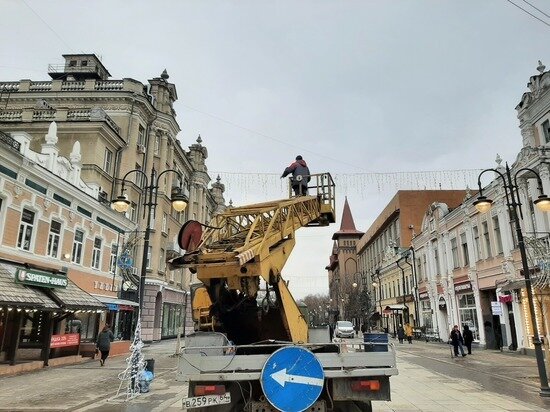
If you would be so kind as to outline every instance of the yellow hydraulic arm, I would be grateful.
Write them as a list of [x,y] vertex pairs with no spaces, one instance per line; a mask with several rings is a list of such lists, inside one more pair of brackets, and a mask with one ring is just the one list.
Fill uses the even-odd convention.
[[[205,285],[213,305],[218,308],[210,313],[219,320],[221,330],[241,334],[244,332],[230,331],[232,322],[242,326],[242,322],[234,322],[239,313],[243,321],[250,320],[247,326],[257,330],[248,340],[261,339],[280,339],[307,342],[307,325],[280,274],[295,244],[295,230],[305,226],[323,226],[335,222],[334,184],[329,173],[311,175],[309,187],[310,195],[227,209],[224,213],[217,215],[203,233],[197,248],[172,261],[172,266],[182,266],[189,267]],[[275,293],[277,302],[272,311],[279,312],[282,324],[275,336],[270,336],[270,330],[278,330],[273,324],[275,315],[265,313],[271,310],[267,304],[262,308],[255,305],[260,287],[260,277],[264,280],[268,286],[267,294]],[[257,325],[251,325],[259,314],[267,320],[260,320]],[[271,328],[261,325],[269,319]],[[244,312],[257,312],[247,316]],[[233,310],[237,313],[229,315]],[[208,322],[209,326],[215,322]]]

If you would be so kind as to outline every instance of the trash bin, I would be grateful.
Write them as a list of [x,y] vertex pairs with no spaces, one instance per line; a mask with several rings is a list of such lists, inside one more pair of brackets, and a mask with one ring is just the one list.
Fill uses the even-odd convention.
[[388,334],[384,333],[364,333],[363,335],[365,347],[365,352],[388,352]]
[[148,371],[149,371],[154,374],[154,372],[155,360],[151,358],[152,359],[145,359],[145,370]]

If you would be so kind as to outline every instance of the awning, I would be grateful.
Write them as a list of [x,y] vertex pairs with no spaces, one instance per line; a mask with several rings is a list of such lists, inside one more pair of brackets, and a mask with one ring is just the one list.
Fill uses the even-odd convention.
[[97,298],[98,300],[107,305],[112,305],[127,306],[138,307],[139,303],[130,300],[115,298],[111,296],[110,296],[91,295]]
[[515,280],[511,280],[499,287],[502,292],[525,288],[526,287],[526,283],[525,279],[519,279]]
[[105,310],[106,308],[104,304],[92,295],[79,288],[76,284],[69,280],[68,284],[66,288],[62,288],[50,289],[49,291],[53,296],[54,300],[60,300],[58,302],[63,309],[76,310]]
[[397,311],[406,309],[406,306],[403,304],[397,304],[393,305],[389,305],[385,307],[385,310]]
[[16,267],[7,265],[0,264],[0,305],[9,305],[32,308],[47,310],[54,310],[59,309],[59,306],[51,299],[38,289],[15,282]]

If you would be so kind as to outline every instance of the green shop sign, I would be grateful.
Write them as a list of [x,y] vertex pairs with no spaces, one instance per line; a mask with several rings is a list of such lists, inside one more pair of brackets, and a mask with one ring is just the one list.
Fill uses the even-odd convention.
[[66,276],[35,270],[18,269],[16,273],[15,281],[18,283],[35,286],[54,288],[66,288],[68,284],[68,280]]

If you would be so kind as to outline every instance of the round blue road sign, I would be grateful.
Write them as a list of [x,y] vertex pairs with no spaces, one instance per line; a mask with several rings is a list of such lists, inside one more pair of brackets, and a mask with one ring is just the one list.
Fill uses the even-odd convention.
[[320,395],[324,384],[324,372],[320,362],[310,350],[296,346],[280,348],[268,358],[261,372],[260,381],[264,394],[271,405],[283,412],[303,412],[313,405]]

